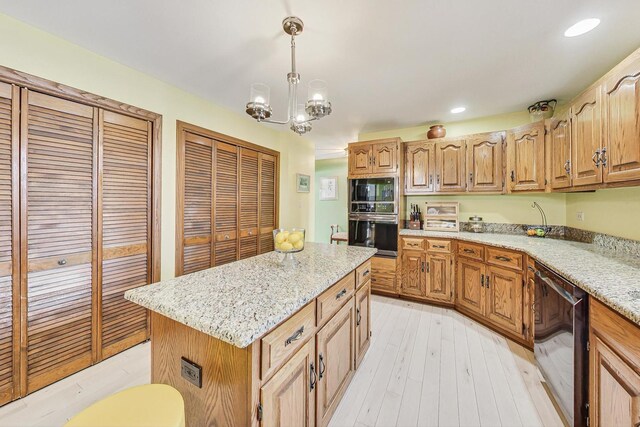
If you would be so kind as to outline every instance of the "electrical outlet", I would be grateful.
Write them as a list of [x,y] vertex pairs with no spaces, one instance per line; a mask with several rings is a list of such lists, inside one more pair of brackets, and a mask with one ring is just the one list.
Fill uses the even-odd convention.
[[584,221],[585,217],[585,216],[584,212],[578,212],[577,211],[576,216],[577,221]]
[[202,389],[202,367],[182,357],[181,360],[181,376],[194,385]]

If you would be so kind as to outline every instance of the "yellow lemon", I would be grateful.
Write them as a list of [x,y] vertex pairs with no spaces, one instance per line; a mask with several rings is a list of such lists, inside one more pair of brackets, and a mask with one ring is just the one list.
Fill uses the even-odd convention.
[[304,241],[302,240],[297,240],[299,241],[295,242],[294,247],[296,250],[300,250],[303,249],[304,245]]
[[284,239],[287,240],[290,234],[290,232],[289,231],[286,231],[282,232],[284,236]]
[[291,243],[295,245],[297,242],[301,240],[301,236],[297,233],[293,233],[291,234],[290,234],[287,240]]
[[276,250],[280,250],[280,248],[281,244],[279,243],[275,243],[275,246],[274,246]]
[[288,252],[292,250],[293,249],[293,245],[291,243],[284,241],[280,246],[280,250],[284,252]]
[[275,241],[277,245],[278,244],[283,242],[286,240],[286,236],[285,236],[284,232],[278,232],[275,237]]

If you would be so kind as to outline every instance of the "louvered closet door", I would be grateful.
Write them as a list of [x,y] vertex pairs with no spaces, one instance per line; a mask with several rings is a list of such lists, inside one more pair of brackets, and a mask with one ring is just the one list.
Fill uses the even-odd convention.
[[276,226],[276,187],[277,183],[276,176],[276,157],[260,152],[259,159],[260,192],[259,203],[259,222],[260,232],[259,253],[266,253],[274,250],[274,245],[272,232]]
[[184,196],[183,260],[183,275],[211,267],[213,262],[212,232],[213,174],[212,168],[213,162],[213,140],[190,133],[186,133],[184,149],[184,176],[183,191]]
[[17,396],[18,359],[19,344],[17,326],[17,309],[19,301],[18,252],[18,179],[18,132],[19,96],[18,91],[8,84],[0,83],[0,405],[12,400]]
[[124,291],[147,284],[150,280],[151,191],[151,123],[112,112],[103,111],[101,123],[102,204],[102,247],[100,339],[103,359],[142,341],[147,338],[147,310],[124,299]]
[[42,387],[92,364],[92,286],[94,270],[92,264],[93,238],[94,227],[92,213],[95,208],[96,198],[94,183],[97,153],[97,109],[22,89],[22,141],[21,151],[23,170],[27,179],[22,192],[22,213],[23,257],[28,263],[28,270],[22,272],[27,287],[26,300],[27,319],[26,332],[26,352],[22,357],[23,373],[27,373],[27,393]]
[[215,221],[215,265],[222,265],[238,259],[238,161],[238,147],[226,143],[216,142],[215,168],[215,211],[214,215]]
[[258,152],[241,147],[240,152],[240,214],[239,218],[240,224],[240,259],[244,259],[258,254],[258,198],[259,194],[258,157]]

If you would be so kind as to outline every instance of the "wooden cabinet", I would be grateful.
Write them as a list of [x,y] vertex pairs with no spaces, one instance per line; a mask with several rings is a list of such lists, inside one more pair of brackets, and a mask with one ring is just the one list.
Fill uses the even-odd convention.
[[277,217],[278,207],[277,192],[278,184],[278,157],[267,153],[259,153],[259,196],[258,201],[259,215],[258,219],[259,223],[259,253],[264,253],[274,251],[273,231],[277,226]]
[[239,182],[238,165],[239,147],[215,140],[215,150],[214,169],[215,173],[214,196],[214,263],[212,267],[232,262],[238,259],[238,241],[239,237],[238,222]]
[[290,359],[278,371],[260,390],[260,396],[262,412],[262,425],[283,427],[292,426],[300,426],[311,427],[315,425],[315,408],[317,377],[317,372],[315,362],[315,341],[311,339]]
[[468,190],[470,192],[498,192],[502,191],[503,185],[503,175],[504,171],[503,162],[503,155],[505,134],[504,131],[484,134],[474,135],[467,138],[466,142]]
[[485,295],[484,291],[485,269],[484,264],[476,261],[460,258],[457,265],[457,278],[456,301],[456,305],[479,315],[484,315],[485,309]]
[[602,171],[600,159],[603,135],[602,124],[602,86],[598,85],[589,89],[574,100],[571,106],[571,116],[572,158],[571,162],[572,176],[572,183],[574,187],[602,183]]
[[259,177],[258,171],[259,167],[259,163],[258,158],[260,154],[256,151],[241,147],[240,152],[239,213],[239,259],[249,258],[258,254],[258,239],[259,235],[258,226]]
[[523,316],[523,288],[524,284],[522,274],[505,268],[490,266],[486,269],[485,279],[486,305],[486,317],[497,326],[504,330],[508,330],[516,334],[522,334]]
[[424,252],[404,250],[402,254],[402,281],[401,290],[402,294],[418,297],[425,297],[427,292],[426,289],[426,278],[425,274],[426,270],[426,257]]
[[640,422],[640,328],[593,298],[590,301],[590,338],[591,349],[589,353],[590,384],[589,389],[589,406],[591,426],[597,427],[604,426],[637,426]]
[[448,303],[453,303],[453,296],[452,283],[453,279],[452,256],[438,253],[428,253],[426,259],[426,272],[425,295],[427,299],[437,301]]
[[604,174],[603,178],[606,183],[640,180],[640,53],[636,52],[619,66],[604,80],[603,89],[604,122],[605,128],[603,146],[601,152],[601,161]]
[[349,145],[349,163],[348,178],[368,177],[395,176],[399,170],[399,165],[401,157],[399,137],[379,140],[353,143]]
[[371,283],[372,291],[388,294],[397,294],[396,279],[398,267],[398,258],[375,256],[371,260]]
[[466,160],[465,141],[460,139],[444,140],[436,143],[436,164],[435,168],[436,174],[436,191],[441,192],[451,193],[466,192],[466,181],[465,177],[466,171]]
[[543,121],[523,126],[512,130],[508,132],[507,153],[508,190],[511,192],[526,191],[541,191],[545,189],[545,126]]
[[355,368],[358,368],[370,344],[371,326],[370,312],[371,294],[371,285],[369,280],[367,283],[357,290],[355,298],[355,311],[356,321],[355,334]]
[[399,148],[396,140],[386,142],[376,143],[372,145],[372,172],[376,174],[394,174],[398,169],[398,164]]
[[547,149],[547,163],[550,188],[554,190],[570,188],[572,184],[571,175],[571,127],[569,113],[566,112],[548,121]]
[[405,160],[406,164],[405,173],[405,194],[420,194],[433,193],[435,190],[434,178],[435,174],[435,143],[424,141],[416,141],[405,143]]
[[365,176],[371,174],[373,169],[372,166],[372,146],[368,144],[360,145],[350,146],[349,151],[349,177],[353,176],[354,177]]

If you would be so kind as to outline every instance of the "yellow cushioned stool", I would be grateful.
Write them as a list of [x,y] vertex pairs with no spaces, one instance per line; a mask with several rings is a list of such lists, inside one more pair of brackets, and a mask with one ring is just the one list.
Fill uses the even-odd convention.
[[130,388],[117,393],[97,402],[75,416],[64,427],[185,427],[184,401],[179,392],[171,386],[162,384],[150,384]]

